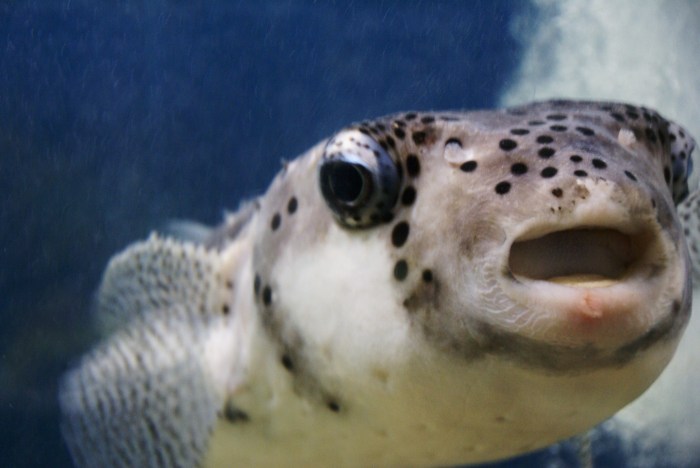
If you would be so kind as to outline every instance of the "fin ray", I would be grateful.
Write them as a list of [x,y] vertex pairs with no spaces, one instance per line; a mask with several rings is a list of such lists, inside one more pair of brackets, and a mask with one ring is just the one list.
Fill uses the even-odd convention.
[[134,320],[83,358],[78,367],[68,372],[61,382],[59,400],[63,416],[62,430],[77,466],[196,466],[204,455],[219,412],[223,405],[223,392],[218,389],[205,360],[207,338],[216,321],[195,320],[180,307],[148,320]]
[[176,305],[181,306],[193,314],[205,315],[212,311],[213,288],[217,286],[215,279],[221,258],[217,252],[196,244],[162,237],[153,233],[147,240],[133,244],[111,259],[103,277],[97,296],[97,321],[103,332],[111,331],[136,318],[144,318],[158,311],[165,311]]

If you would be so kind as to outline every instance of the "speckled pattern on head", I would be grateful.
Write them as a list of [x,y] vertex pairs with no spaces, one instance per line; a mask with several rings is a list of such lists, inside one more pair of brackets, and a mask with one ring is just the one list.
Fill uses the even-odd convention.
[[[64,379],[61,396],[67,439],[77,461],[86,466],[112,459],[114,467],[138,459],[155,466],[308,465],[371,466],[440,465],[492,460],[526,452],[587,430],[635,398],[653,382],[671,357],[689,316],[691,265],[676,205],[687,199],[683,208],[685,229],[697,223],[697,196],[688,192],[694,142],[682,128],[649,109],[625,104],[558,100],[536,103],[500,111],[403,113],[349,126],[285,166],[264,196],[248,204],[195,247],[192,241],[155,238],[130,248],[110,263],[100,293],[100,313],[123,325]],[[183,346],[166,361],[139,351],[139,338],[153,350],[175,336]],[[162,385],[147,378],[148,390],[125,375],[166,375]],[[156,408],[150,412],[135,411],[144,395]],[[184,310],[187,320],[166,320],[170,309]],[[190,396],[174,390],[180,381],[196,389]],[[179,404],[191,409],[185,422]],[[150,394],[161,395],[168,403],[159,404]],[[188,455],[175,464],[175,452]]]

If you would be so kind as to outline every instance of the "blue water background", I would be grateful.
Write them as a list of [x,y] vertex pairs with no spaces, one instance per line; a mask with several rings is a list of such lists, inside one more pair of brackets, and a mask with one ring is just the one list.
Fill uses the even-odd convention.
[[[89,316],[92,295],[109,255],[173,218],[189,218],[216,224],[225,208],[234,209],[242,199],[263,192],[284,159],[290,159],[349,122],[398,111],[492,107],[513,74],[522,50],[509,31],[512,17],[530,7],[522,1],[492,0],[466,2],[370,1],[364,2],[98,1],[2,1],[0,12],[0,467],[70,466],[70,459],[60,439],[56,395],[57,377],[95,340]],[[543,451],[502,466],[540,466],[553,454]],[[572,447],[566,445],[557,451],[556,459],[575,467]]]

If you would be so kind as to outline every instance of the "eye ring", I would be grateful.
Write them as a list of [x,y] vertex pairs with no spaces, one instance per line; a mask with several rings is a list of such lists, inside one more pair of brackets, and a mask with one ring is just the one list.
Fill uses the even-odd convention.
[[398,198],[398,194],[401,182],[398,168],[388,153],[372,138],[356,130],[346,130],[336,135],[327,144],[319,166],[319,186],[324,199],[336,218],[342,225],[352,228],[362,228],[369,227],[390,219]]

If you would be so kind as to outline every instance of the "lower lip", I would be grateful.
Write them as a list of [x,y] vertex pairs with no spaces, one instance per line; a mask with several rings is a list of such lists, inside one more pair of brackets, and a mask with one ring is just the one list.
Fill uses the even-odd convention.
[[591,343],[600,348],[615,348],[626,342],[637,338],[651,327],[660,313],[654,309],[664,308],[659,302],[660,284],[655,280],[646,280],[639,277],[628,277],[623,280],[616,280],[595,275],[574,275],[541,280],[510,281],[509,295],[527,311],[521,319],[525,327],[518,330],[536,340],[568,346],[579,346]]

